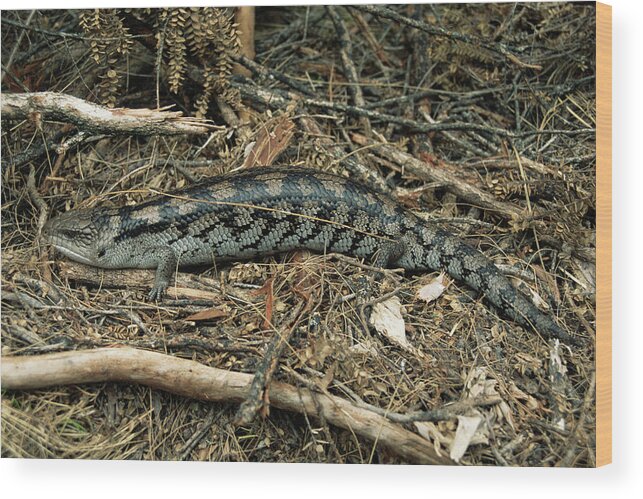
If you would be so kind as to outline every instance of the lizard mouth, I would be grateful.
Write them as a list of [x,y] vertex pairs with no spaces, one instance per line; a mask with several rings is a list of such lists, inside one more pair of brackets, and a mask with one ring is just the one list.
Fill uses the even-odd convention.
[[71,259],[77,262],[89,265],[94,265],[93,261],[87,257],[71,248],[63,245],[59,242],[49,240],[50,243],[57,251]]

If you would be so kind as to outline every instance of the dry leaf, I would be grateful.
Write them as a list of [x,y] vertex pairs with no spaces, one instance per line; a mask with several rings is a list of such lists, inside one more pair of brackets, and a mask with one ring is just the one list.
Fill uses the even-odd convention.
[[253,142],[250,142],[245,146],[243,155],[245,159],[249,158],[256,144],[256,141],[251,141]]
[[551,308],[548,302],[541,297],[536,291],[530,288],[527,289],[529,289],[529,293],[531,296],[531,300],[537,308],[538,308],[542,310],[550,310]]
[[542,405],[537,399],[521,390],[514,382],[511,382],[508,387],[509,393],[518,400],[524,401],[527,408],[533,411],[538,409],[542,409]]
[[447,445],[452,442],[452,439],[443,435],[438,429],[434,423],[424,422],[413,422],[420,436],[433,443],[433,448],[438,456],[442,456],[441,449],[441,444]]
[[216,308],[212,308],[197,312],[185,318],[184,320],[191,321],[201,321],[213,319],[227,316],[228,312],[224,310]]
[[556,339],[553,347],[550,351],[550,379],[552,382],[556,381],[555,377],[558,376],[562,377],[566,375],[567,370],[562,359],[560,355],[560,343],[558,339]]
[[273,285],[274,278],[270,278],[265,281],[264,285],[260,288],[251,292],[252,295],[259,296],[265,295],[266,299],[266,308],[265,317],[263,325],[264,329],[270,329],[272,326],[273,304],[274,300]]
[[459,462],[462,457],[471,443],[474,436],[482,421],[482,416],[466,416],[458,415],[458,425],[455,436],[450,449],[450,456],[454,461]]
[[[497,405],[494,409],[498,415],[498,413],[504,418],[515,432],[515,426],[511,409],[509,405],[503,400]],[[498,419],[501,421],[501,418]]]
[[294,134],[295,124],[286,116],[282,116],[270,122],[265,123],[258,135],[256,142],[248,144],[244,152],[244,167],[263,166],[270,166],[284,149],[288,146]]
[[349,347],[349,351],[354,353],[363,354],[375,357],[379,355],[378,351],[372,344],[365,342],[360,342],[362,343],[357,343]]
[[444,284],[444,273],[441,273],[440,275],[433,279],[427,284],[423,286],[418,290],[417,294],[417,298],[426,302],[429,303],[437,299],[443,293],[446,288]]
[[576,266],[579,271],[575,276],[577,281],[582,285],[586,292],[591,294],[595,294],[596,290],[596,265],[591,262],[585,262],[581,260],[575,260]]
[[391,341],[405,348],[412,348],[406,337],[405,324],[401,310],[401,304],[400,299],[394,296],[385,301],[375,304],[372,311],[370,319],[371,323],[379,333],[383,334],[388,337]]

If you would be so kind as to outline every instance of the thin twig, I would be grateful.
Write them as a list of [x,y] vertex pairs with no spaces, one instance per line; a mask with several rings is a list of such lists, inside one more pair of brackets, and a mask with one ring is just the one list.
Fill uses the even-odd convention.
[[401,23],[423,31],[431,35],[445,37],[449,38],[483,48],[501,54],[511,62],[521,67],[536,69],[543,69],[540,65],[526,63],[522,61],[503,44],[499,43],[488,42],[477,37],[460,33],[455,31],[450,31],[443,28],[431,26],[424,22],[406,17],[399,14],[390,8],[365,5],[357,5],[350,7],[362,10],[371,14]]
[[269,400],[267,397],[267,390],[271,382],[274,373],[278,366],[278,362],[290,338],[300,321],[300,315],[306,302],[300,302],[291,312],[285,322],[288,324],[285,330],[275,329],[275,333],[271,341],[267,346],[264,356],[255,373],[246,399],[239,408],[234,418],[234,424],[237,426],[248,426],[254,419],[261,407],[264,414],[269,414]]
[[[0,80],[3,82],[6,71],[9,71],[10,69],[16,54],[19,49],[25,34],[27,30],[21,30],[16,41],[15,40],[14,45],[9,57],[2,69]],[[30,24],[37,10],[31,10],[27,19],[24,23],[27,28]]]
[[[349,36],[347,27],[334,6],[325,6],[334,24],[339,40],[339,51],[346,78],[350,84],[348,88],[355,106],[360,107],[364,107],[365,103],[357,72],[352,60],[353,56],[352,51],[352,43]],[[372,128],[367,116],[361,116],[360,121],[364,129],[367,136],[371,136]]]
[[303,98],[273,89],[260,88],[233,80],[230,85],[240,90],[242,96],[259,102],[273,109],[280,109],[293,99],[301,99],[301,103],[305,105],[334,111],[359,117],[364,116],[385,123],[393,123],[404,127],[413,132],[424,133],[451,131],[475,131],[494,134],[506,138],[520,138],[541,135],[554,135],[573,136],[596,133],[595,128],[561,129],[552,129],[532,130],[516,133],[501,128],[473,123],[455,122],[442,122],[428,123],[379,112],[357,106],[317,99]]

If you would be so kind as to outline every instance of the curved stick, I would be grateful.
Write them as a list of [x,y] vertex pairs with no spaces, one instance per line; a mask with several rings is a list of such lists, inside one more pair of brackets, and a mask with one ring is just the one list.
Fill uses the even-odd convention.
[[[124,347],[120,348],[101,348],[93,350],[57,353],[38,356],[6,356],[2,358],[1,375],[2,388],[6,390],[28,390],[68,384],[106,382],[120,382],[137,383],[187,397],[214,402],[239,403],[246,399],[253,375],[208,367],[193,361],[153,352]],[[421,464],[455,464],[445,456],[439,456],[428,441],[381,416],[369,410],[357,407],[342,398],[315,392],[280,382],[271,382],[269,389],[269,399],[274,407],[313,416],[318,415],[318,408],[329,423],[351,431],[386,448],[409,462]]]

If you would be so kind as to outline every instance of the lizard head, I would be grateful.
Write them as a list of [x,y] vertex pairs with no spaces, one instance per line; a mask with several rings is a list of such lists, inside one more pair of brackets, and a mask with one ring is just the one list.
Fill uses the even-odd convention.
[[61,253],[75,261],[91,265],[97,265],[101,249],[104,229],[104,217],[101,210],[93,209],[82,209],[69,211],[51,219],[44,225],[42,233],[44,240]]

